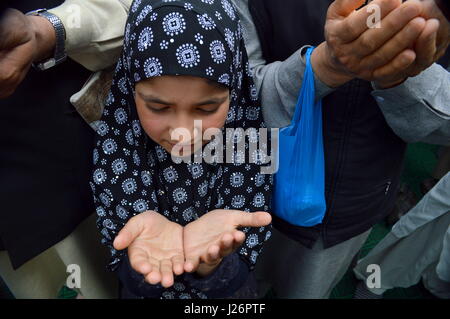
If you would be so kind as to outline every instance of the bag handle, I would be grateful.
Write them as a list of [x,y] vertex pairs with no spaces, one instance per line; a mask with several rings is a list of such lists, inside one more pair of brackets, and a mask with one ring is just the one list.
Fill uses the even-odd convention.
[[296,105],[294,116],[292,120],[291,125],[293,128],[292,132],[296,132],[301,119],[302,109],[302,102],[306,101],[310,105],[314,105],[315,99],[315,93],[314,72],[311,65],[311,55],[315,47],[309,47],[305,55],[306,63],[303,79],[302,85],[299,93],[298,98]]

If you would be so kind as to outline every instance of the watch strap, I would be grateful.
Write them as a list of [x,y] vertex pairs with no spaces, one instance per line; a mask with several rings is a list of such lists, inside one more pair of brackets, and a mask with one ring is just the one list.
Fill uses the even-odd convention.
[[56,36],[56,39],[54,55],[53,57],[43,61],[33,64],[33,66],[39,70],[45,70],[57,65],[61,63],[66,60],[67,56],[65,50],[65,43],[66,35],[64,26],[59,18],[55,15],[47,11],[47,9],[39,9],[34,11],[29,12],[25,15],[31,15],[40,16],[47,19],[51,23],[54,28]]

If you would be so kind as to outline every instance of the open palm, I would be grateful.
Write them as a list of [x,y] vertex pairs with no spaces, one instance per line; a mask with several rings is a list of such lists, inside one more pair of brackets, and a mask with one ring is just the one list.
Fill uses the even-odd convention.
[[145,276],[147,282],[151,284],[156,284],[160,283],[166,288],[172,286],[174,282],[174,274],[179,275],[183,273],[184,258],[183,247],[183,227],[176,223],[170,221],[161,214],[151,211],[146,211],[130,219],[116,237],[114,241],[114,248],[120,250],[128,248],[128,255],[132,268]]

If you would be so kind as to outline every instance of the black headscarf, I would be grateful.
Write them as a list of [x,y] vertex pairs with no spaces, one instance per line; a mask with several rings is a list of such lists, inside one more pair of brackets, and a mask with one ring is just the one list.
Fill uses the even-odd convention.
[[[261,174],[262,162],[251,163],[248,159],[268,155],[262,150],[270,148],[269,143],[261,143],[258,153],[248,154],[236,153],[234,164],[208,163],[175,163],[168,152],[145,134],[138,119],[134,97],[135,83],[148,78],[166,75],[187,75],[201,77],[226,85],[230,90],[230,107],[223,132],[227,128],[256,128],[248,138],[237,132],[233,137],[236,142],[245,138],[245,148],[249,150],[249,143],[259,140],[258,129],[264,127],[260,105],[250,71],[237,13],[229,0],[165,1],[134,0],[126,25],[123,53],[117,65],[111,89],[105,104],[105,109],[99,126],[96,147],[94,151],[94,172],[91,184],[94,194],[98,219],[97,224],[103,236],[103,241],[111,250],[113,258],[109,266],[114,270],[125,252],[113,250],[112,243],[116,235],[127,221],[135,215],[148,210],[152,210],[164,215],[171,221],[184,225],[215,209],[234,209],[248,212],[269,211],[272,186],[272,176]],[[244,228],[247,238],[238,253],[252,270],[265,241],[270,237],[270,226],[257,228]],[[246,155],[245,163],[238,163]],[[210,142],[206,148],[215,142]]]

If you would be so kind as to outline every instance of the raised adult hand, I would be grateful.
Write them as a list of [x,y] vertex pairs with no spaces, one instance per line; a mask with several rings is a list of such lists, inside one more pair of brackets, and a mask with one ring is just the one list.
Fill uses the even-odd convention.
[[[434,57],[435,61],[444,55],[447,49],[450,44],[450,22],[445,16],[442,11],[439,7],[434,0],[422,0],[423,9],[422,16],[426,19],[437,19],[439,22],[439,28],[437,32],[436,39],[436,53]],[[420,47],[420,44],[415,45]],[[426,35],[423,36],[425,39]]]
[[234,210],[227,210],[219,209],[207,213],[195,221],[190,223],[184,227],[184,250],[186,261],[184,270],[188,272],[192,272],[197,270],[200,264],[204,264],[211,267],[205,267],[211,270],[217,266],[224,257],[230,254],[238,248],[245,241],[245,233],[236,229],[240,227],[261,227],[270,224],[271,220],[270,214],[263,212],[259,212],[251,213]]
[[370,4],[379,8],[381,28],[371,28],[369,23],[374,12],[366,6],[356,10],[366,2],[362,0],[336,0],[329,7],[325,28],[325,34],[326,42],[322,43],[313,54],[312,59],[313,67],[321,80],[331,86],[339,86],[353,78],[359,78],[370,81],[375,81],[386,76],[399,73],[409,67],[416,60],[416,54],[413,49],[414,45],[425,28],[427,22],[421,15],[423,7],[420,1],[412,0],[403,3],[399,0],[374,0]]
[[422,9],[421,16],[426,19],[426,23],[424,29],[418,38],[413,47],[415,55],[415,60],[411,65],[396,73],[392,73],[387,67],[379,68],[374,74],[378,86],[382,88],[388,88],[394,86],[399,83],[404,81],[406,78],[415,76],[419,74],[429,67],[441,57],[444,55],[450,43],[450,24],[436,4],[434,0],[421,0]]
[[132,268],[138,272],[144,275],[147,282],[154,285],[160,283],[164,287],[171,287],[174,283],[174,275],[181,275],[184,271],[183,234],[183,227],[176,223],[170,221],[162,215],[153,211],[147,211],[135,216],[128,221],[116,237],[113,244],[115,249],[120,250],[128,248],[128,255]]
[[26,16],[20,11],[13,9],[8,9],[2,15],[0,19],[0,98],[5,98],[13,94],[16,89],[25,77],[30,67],[33,62],[42,60],[51,55],[55,45],[56,37],[54,29],[50,22],[44,18],[36,16]]

